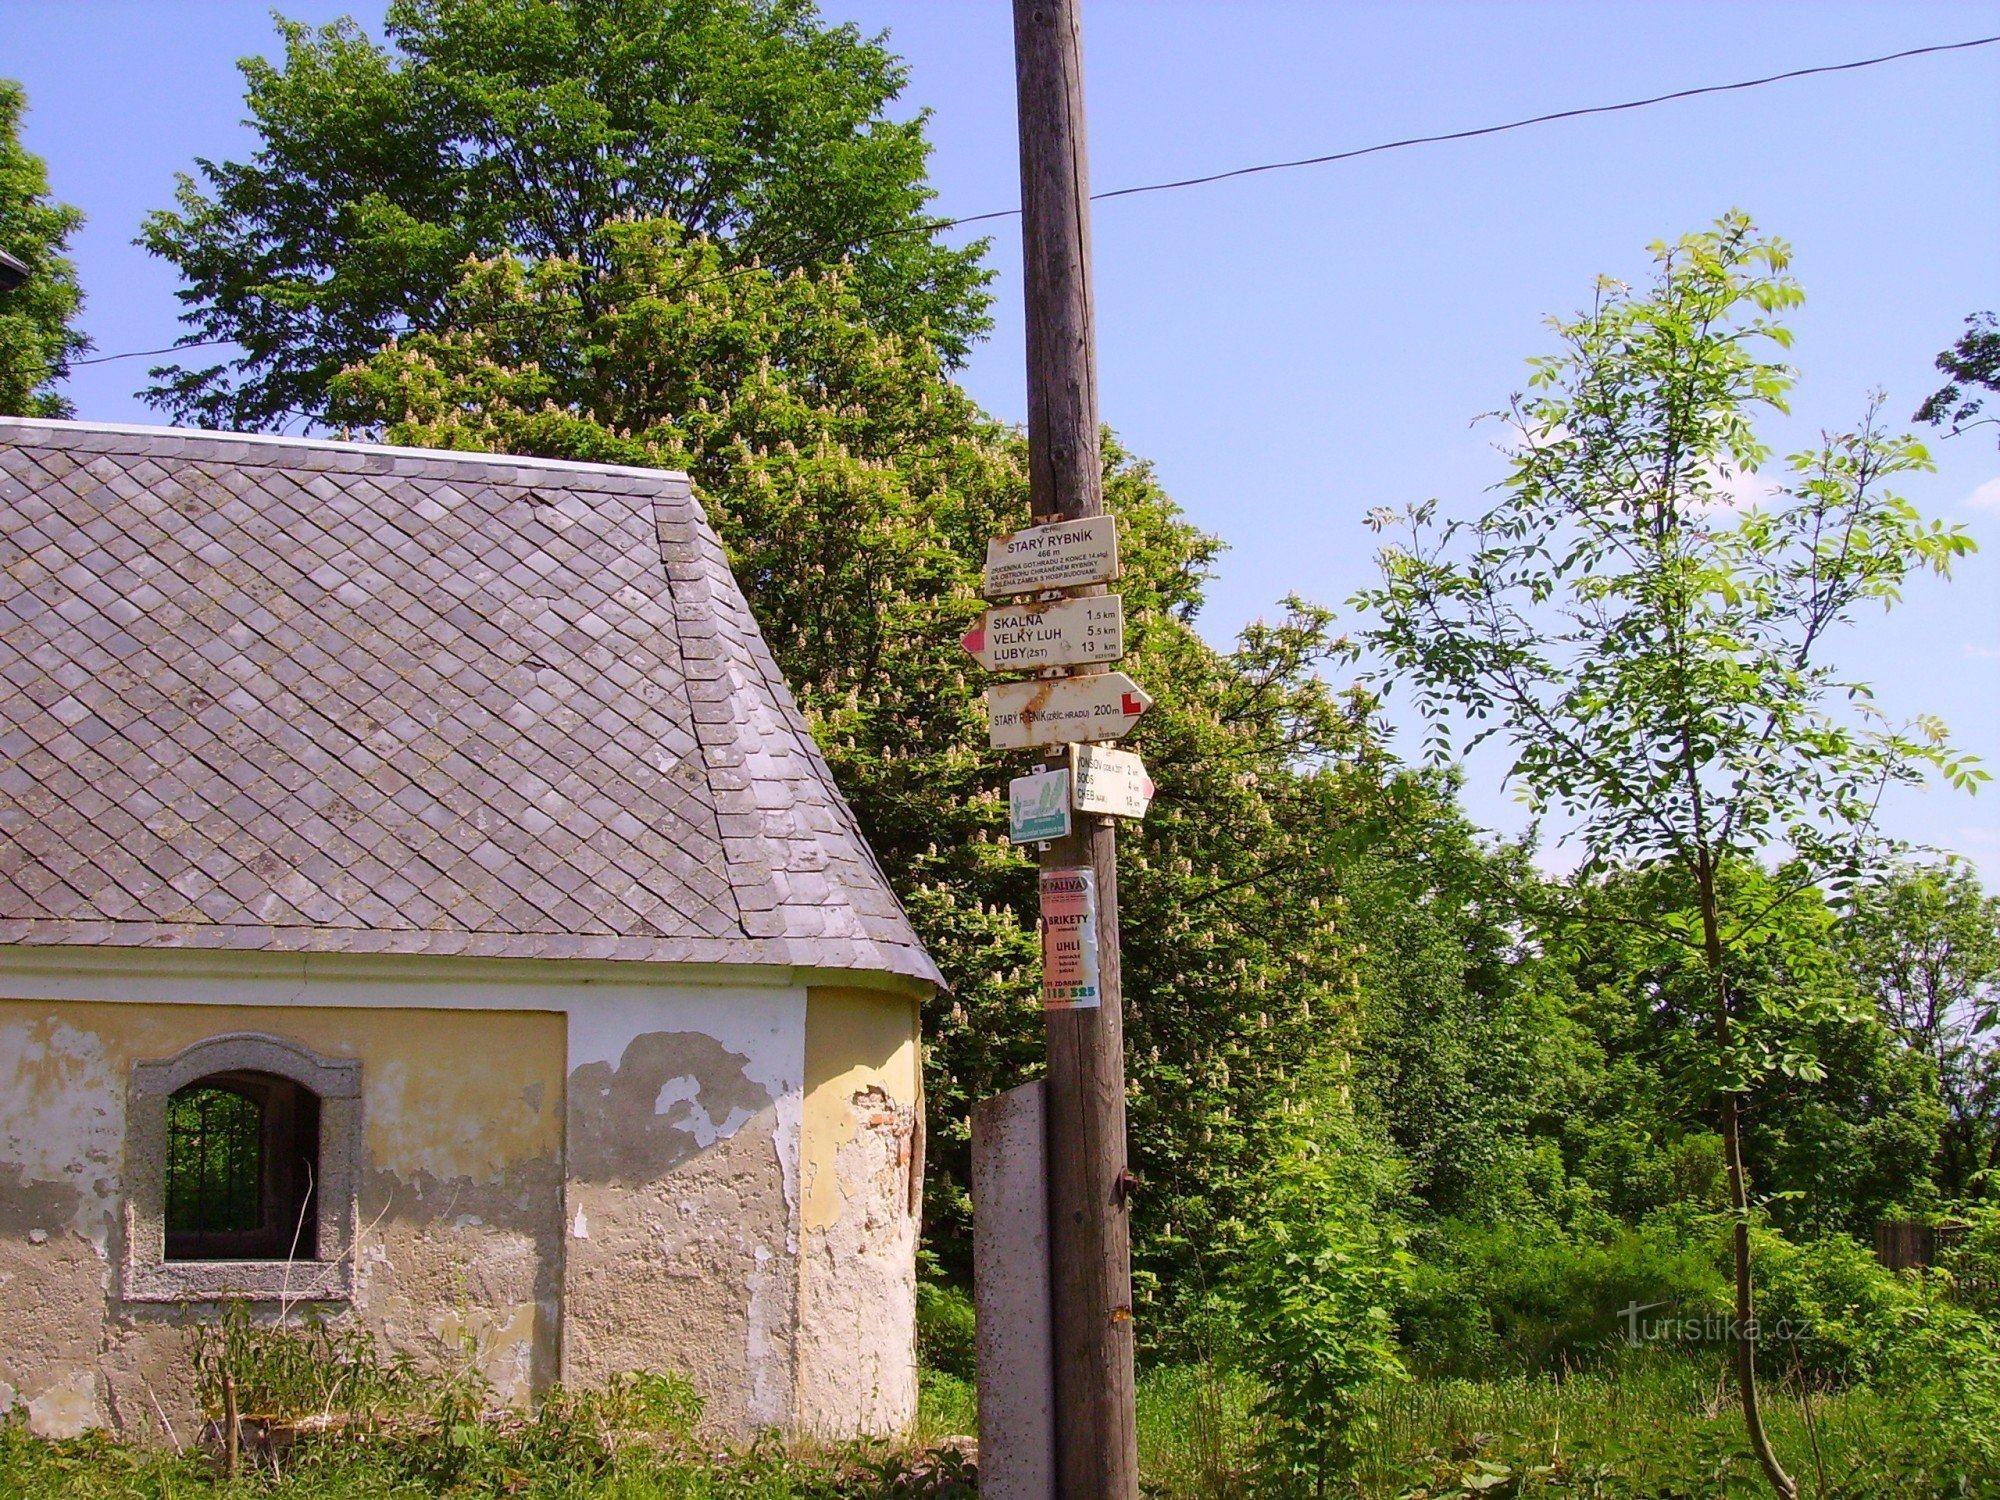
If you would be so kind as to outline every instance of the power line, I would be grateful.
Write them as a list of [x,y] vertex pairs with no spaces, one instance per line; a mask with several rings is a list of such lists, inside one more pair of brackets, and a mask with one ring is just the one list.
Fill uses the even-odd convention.
[[179,353],[185,350],[216,346],[233,343],[231,339],[214,339],[187,343],[182,343],[164,348],[126,352],[70,361],[71,368],[135,358]]
[[[1612,104],[1574,108],[1482,127],[1403,138],[1317,156],[1256,164],[1205,175],[1109,190],[1090,195],[1093,202],[1194,187],[1252,175],[1335,163],[1406,148],[1474,139],[1571,119],[1631,111],[1702,96],[1742,91],[1807,77],[1855,71],[1915,57],[2000,45],[2000,34],[1962,41],[1912,48],[1848,62],[1802,68],[1719,85],[1700,86]],[[854,247],[908,234],[933,234],[957,227],[1019,216],[1021,210],[1016,207],[919,224],[898,226],[856,239]],[[149,350],[127,352],[71,361],[71,368],[231,344],[232,339],[209,339]],[[767,268],[743,266],[683,284],[678,290]]]
[[[1407,147],[1471,139],[1574,118],[1628,111],[1699,96],[1746,90],[1804,77],[1852,71],[1918,56],[2000,44],[2000,34],[1966,41],[1921,47],[1844,63],[1797,69],[1733,83],[1696,87],[1614,104],[1570,109],[1479,128],[1408,138],[1320,156],[1248,166],[1202,176],[1112,190],[1092,195],[1094,201],[1195,186],[1261,173],[1339,162]],[[986,214],[978,218],[999,217],[1003,214]]]

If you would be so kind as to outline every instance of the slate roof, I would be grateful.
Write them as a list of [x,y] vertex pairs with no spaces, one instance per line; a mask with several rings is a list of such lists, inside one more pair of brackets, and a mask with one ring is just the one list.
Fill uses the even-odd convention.
[[777,964],[884,971],[940,983],[830,776],[684,476],[663,471],[206,432],[0,418],[0,943],[134,945]]

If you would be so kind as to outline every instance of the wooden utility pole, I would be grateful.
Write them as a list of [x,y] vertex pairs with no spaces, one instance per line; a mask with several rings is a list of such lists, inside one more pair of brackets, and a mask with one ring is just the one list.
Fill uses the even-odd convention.
[[[1046,1012],[1048,1192],[1052,1282],[1057,1489],[1059,1500],[1134,1500],[1138,1493],[1122,1021],[1115,821],[1079,813],[1076,833],[1045,848],[1042,868],[1093,869],[1098,897],[1099,1005]],[[1089,196],[1078,0],[1014,0],[1022,198],[1032,513],[1037,523],[1103,515],[1093,304],[1090,274]]]

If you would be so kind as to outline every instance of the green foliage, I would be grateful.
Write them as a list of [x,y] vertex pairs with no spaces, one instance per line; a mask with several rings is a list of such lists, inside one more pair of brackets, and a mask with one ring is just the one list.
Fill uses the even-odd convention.
[[1407,1168],[1406,1186],[1419,1213],[1475,1218],[1565,1216],[1576,1207],[1556,1136],[1599,1066],[1589,1033],[1569,1018],[1560,994],[1538,980],[1534,955],[1521,941],[1504,894],[1530,878],[1521,849],[1482,850],[1454,801],[1456,777],[1442,776],[1394,784],[1395,814],[1381,822],[1364,857],[1348,856],[1341,874],[1355,928],[1367,938],[1357,958],[1361,1013],[1353,1054],[1359,1111],[1381,1122]]
[[43,159],[22,150],[19,139],[21,121],[27,107],[24,91],[13,81],[0,78],[0,248],[28,266],[29,278],[12,292],[0,292],[0,414],[60,419],[73,415],[73,405],[54,388],[69,373],[71,362],[93,346],[74,325],[83,303],[74,265],[64,254],[70,238],[85,220],[81,210],[52,200]]
[[[518,1415],[488,1418],[492,1442],[447,1485],[429,1464],[437,1440],[421,1430],[305,1438],[279,1455],[246,1454],[245,1477],[227,1485],[209,1456],[124,1445],[101,1433],[60,1443],[34,1439],[18,1416],[0,1419],[0,1494],[83,1500],[179,1500],[208,1495],[296,1500],[427,1500],[442,1493],[561,1500],[875,1500],[892,1496],[965,1497],[969,1478],[956,1455],[913,1449],[759,1445],[746,1451],[641,1434],[621,1422],[567,1416],[556,1426],[579,1439],[567,1470],[541,1457],[562,1447],[547,1433],[533,1439]],[[1672,1351],[1636,1351],[1630,1358],[1561,1376],[1389,1381],[1369,1387],[1351,1481],[1335,1492],[1361,1500],[1529,1496],[1544,1500],[1729,1500],[1754,1493],[1755,1469],[1707,1364]],[[1772,1425],[1789,1450],[1817,1454],[1828,1500],[1939,1500],[1992,1493],[2000,1481],[1993,1445],[1991,1362],[1976,1360],[1952,1310],[1904,1338],[1913,1355],[1877,1385],[1788,1390],[1771,1408]],[[1263,1492],[1253,1462],[1260,1433],[1254,1381],[1211,1366],[1171,1366],[1142,1373],[1137,1397],[1144,1492],[1189,1500],[1236,1500]],[[925,1386],[926,1440],[971,1431],[970,1389],[948,1378]],[[1986,1401],[1984,1427],[1966,1420],[1968,1395]]]
[[1986,1474],[1990,1483],[2000,1483],[2000,1425],[2000,1325],[1991,1316],[1939,1295],[1930,1285],[1921,1310],[1884,1357],[1878,1384],[1883,1390],[1897,1392],[1912,1420],[1934,1435],[1939,1447]]
[[1242,1358],[1264,1389],[1254,1408],[1263,1425],[1258,1453],[1261,1494],[1321,1496],[1349,1470],[1369,1416],[1363,1397],[1374,1382],[1403,1373],[1394,1347],[1392,1310],[1410,1263],[1386,1208],[1395,1184],[1380,1155],[1363,1136],[1336,1080],[1310,1077],[1289,1102],[1285,1119],[1265,1149],[1265,1183],[1227,1287],[1246,1342]]
[[[1931,1176],[1944,1119],[1931,1066],[1885,1022],[1855,976],[1849,953],[1853,925],[1814,888],[1787,890],[1784,880],[1745,865],[1725,874],[1734,901],[1774,907],[1755,941],[1739,946],[1732,977],[1736,1003],[1759,1022],[1764,1067],[1755,1110],[1743,1128],[1773,1220],[1791,1233],[1839,1228],[1862,1234],[1892,1209],[1918,1208],[1935,1196]],[[1725,1162],[1701,1104],[1702,1055],[1709,1046],[1712,988],[1704,956],[1653,929],[1658,921],[1694,904],[1683,876],[1664,868],[1602,877],[1584,894],[1596,909],[1624,920],[1567,924],[1545,942],[1533,981],[1565,1000],[1570,1018],[1590,1037],[1559,1133],[1573,1196],[1629,1222],[1671,1203],[1721,1208]]]
[[[1969,329],[1953,346],[1937,355],[1936,367],[1948,377],[1948,383],[1929,396],[1913,415],[1913,420],[1949,426],[1953,435],[1973,426],[2000,422],[2000,418],[1983,415],[1987,392],[2000,391],[2000,319],[1991,311],[1970,315],[1966,320]],[[1968,387],[1984,388],[1979,393]]]
[[930,1369],[920,1369],[919,1409],[916,1435],[920,1441],[933,1442],[946,1438],[974,1434],[978,1431],[977,1390],[973,1379]]
[[254,431],[323,417],[331,377],[403,331],[438,328],[466,257],[508,254],[574,263],[585,302],[614,255],[603,228],[629,218],[669,217],[722,247],[726,271],[760,264],[786,269],[846,265],[857,302],[875,327],[928,339],[955,361],[986,326],[982,242],[949,249],[925,232],[926,115],[888,116],[906,80],[902,62],[851,24],[826,25],[806,0],[394,0],[379,45],[352,19],[319,28],[280,19],[284,62],[245,58],[246,104],[259,147],[248,162],[200,160],[199,179],[182,176],[175,207],[149,215],[140,242],[181,271],[191,340],[229,340],[244,352],[233,362],[165,367],[147,397],[179,420]]
[[[1870,415],[1858,427],[1788,461],[1793,482],[1740,509],[1731,496],[1770,456],[1750,425],[1756,407],[1782,410],[1793,372],[1764,353],[1789,347],[1791,334],[1774,317],[1801,301],[1783,246],[1732,215],[1710,231],[1655,250],[1660,274],[1649,296],[1605,279],[1593,308],[1556,328],[1564,352],[1532,361],[1531,389],[1504,413],[1517,440],[1503,500],[1481,517],[1435,526],[1431,504],[1407,512],[1410,542],[1383,551],[1384,585],[1360,596],[1380,621],[1366,637],[1413,692],[1441,756],[1505,732],[1514,752],[1509,776],[1532,807],[1572,818],[1591,875],[1620,863],[1718,869],[1732,856],[1770,850],[1803,864],[1802,878],[1852,871],[1864,849],[1880,787],[1937,770],[1961,785],[1984,779],[1967,758],[1948,751],[1934,722],[1893,731],[1866,716],[1867,691],[1816,662],[1826,634],[1866,603],[1893,604],[1913,573],[1943,573],[1975,545],[1963,528],[1926,522],[1885,484],[1931,463],[1914,439],[1886,435]],[[1749,938],[1766,917],[1760,901],[1724,913],[1725,944]],[[1659,924],[1694,947],[1702,940],[1691,924]],[[1861,705],[1858,720],[1834,714],[1841,699]]]
[[245,1454],[240,1478],[227,1481],[207,1454],[127,1446],[100,1432],[58,1443],[33,1438],[17,1415],[0,1416],[0,1494],[64,1500],[182,1500],[211,1495],[239,1500],[430,1500],[439,1496],[506,1496],[529,1500],[966,1500],[975,1492],[974,1475],[956,1450],[869,1443],[820,1446],[763,1441],[746,1449],[725,1447],[677,1433],[621,1430],[598,1401],[558,1399],[529,1416],[492,1414],[443,1429],[418,1423],[365,1432],[300,1433],[284,1448],[261,1444]]
[[1727,1307],[1727,1282],[1717,1261],[1723,1243],[1714,1226],[1683,1212],[1655,1214],[1636,1227],[1609,1224],[1596,1234],[1563,1230],[1547,1223],[1446,1221],[1422,1231],[1415,1243],[1416,1263],[1395,1312],[1399,1335],[1424,1378],[1475,1378],[1501,1371],[1550,1376],[1618,1359],[1635,1335],[1629,1309],[1644,1306],[1650,1319],[1703,1319]]
[[[1407,542],[1383,549],[1381,586],[1358,597],[1379,621],[1365,636],[1397,679],[1410,682],[1439,760],[1504,733],[1512,751],[1509,777],[1535,814],[1561,817],[1585,854],[1562,902],[1535,888],[1520,909],[1543,929],[1634,923],[1699,964],[1702,1028],[1678,1060],[1685,1100],[1715,1103],[1736,1230],[1739,1324],[1751,1322],[1745,1101],[1774,1078],[1817,1084],[1825,1069],[1810,1040],[1844,1011],[1828,986],[1758,983],[1762,953],[1822,910],[1791,898],[1827,882],[1851,882],[1877,853],[1876,811],[1884,788],[1938,774],[1964,790],[1987,778],[1928,717],[1899,729],[1882,723],[1863,684],[1839,679],[1819,658],[1828,634],[1866,604],[1893,605],[1913,574],[1943,574],[1974,545],[1964,528],[1927,522],[1887,484],[1931,464],[1920,444],[1879,429],[1876,401],[1858,426],[1790,459],[1791,484],[1741,495],[1769,454],[1753,428],[1757,410],[1782,410],[1795,375],[1774,356],[1792,343],[1780,316],[1803,300],[1782,245],[1732,213],[1707,232],[1654,248],[1658,274],[1647,292],[1601,278],[1593,307],[1555,326],[1562,350],[1531,361],[1530,386],[1504,412],[1515,446],[1501,501],[1479,516],[1436,525],[1434,503],[1406,511]],[[1750,1442],[1779,1500],[1798,1495],[1759,1423],[1752,1341],[1737,1342],[1737,1376]],[[1647,913],[1605,903],[1604,874],[1664,870],[1682,903]]]
[[1820,1385],[1860,1383],[1883,1373],[1892,1354],[1923,1307],[1919,1278],[1887,1271],[1868,1249],[1847,1235],[1831,1234],[1796,1244],[1772,1233],[1757,1234],[1760,1335],[1777,1369]]
[[241,1301],[226,1304],[217,1319],[192,1323],[188,1335],[197,1404],[206,1416],[219,1421],[225,1411],[224,1382],[233,1383],[236,1408],[243,1418],[284,1421],[338,1418],[349,1424],[374,1425],[389,1417],[426,1409],[447,1394],[455,1404],[477,1406],[482,1391],[462,1392],[463,1377],[450,1381],[424,1378],[406,1353],[384,1354],[371,1332],[352,1323],[335,1323],[314,1312],[292,1322],[261,1320]]
[[[1640,1357],[1621,1367],[1559,1378],[1427,1382],[1390,1388],[1375,1396],[1378,1435],[1362,1458],[1356,1494],[1374,1500],[1511,1500],[1737,1500],[1758,1493],[1757,1466],[1705,1363],[1678,1355]],[[1830,1500],[1932,1500],[1990,1493],[2000,1470],[1929,1425],[1921,1409],[1895,1394],[1865,1388],[1830,1393],[1788,1392],[1770,1407],[1771,1427],[1788,1450],[1810,1455],[1806,1492]]]
[[921,1368],[970,1382],[976,1375],[976,1319],[972,1298],[964,1288],[925,1276],[917,1285],[917,1348]]
[[2000,1323],[2000,1207],[1988,1202],[1967,1207],[1955,1223],[1958,1232],[1945,1240],[1938,1257],[1938,1269],[1949,1278],[1953,1299]]
[[[306,1497],[467,1495],[760,1497],[817,1496],[945,1497],[969,1494],[969,1476],[958,1455],[876,1444],[782,1446],[764,1441],[743,1452],[720,1447],[699,1432],[704,1402],[688,1380],[670,1372],[628,1372],[595,1389],[552,1388],[526,1413],[491,1410],[491,1392],[470,1366],[422,1372],[405,1354],[387,1358],[367,1331],[311,1317],[292,1323],[258,1321],[236,1303],[216,1322],[198,1324],[190,1333],[198,1399],[211,1421],[222,1415],[224,1379],[230,1381],[244,1426],[243,1481],[218,1485],[208,1463],[138,1461],[137,1455],[102,1442],[39,1446],[24,1440],[18,1423],[0,1423],[0,1493],[155,1493],[254,1493]],[[12,1479],[70,1475],[70,1487],[7,1488]]]
[[1838,933],[1840,946],[1863,989],[1912,1054],[1929,1061],[1947,1118],[1936,1150],[1937,1186],[1947,1198],[1962,1198],[1982,1190],[1980,1175],[2000,1164],[2000,1077],[1990,1040],[2000,1016],[2000,899],[1986,895],[1975,873],[1963,866],[1902,864],[1853,889]]

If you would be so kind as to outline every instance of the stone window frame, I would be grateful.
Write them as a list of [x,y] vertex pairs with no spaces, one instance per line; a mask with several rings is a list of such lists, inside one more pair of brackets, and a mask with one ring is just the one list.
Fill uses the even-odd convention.
[[[362,1139],[361,1061],[323,1057],[298,1042],[269,1034],[242,1032],[212,1036],[192,1044],[171,1058],[134,1063],[128,1096],[121,1298],[128,1302],[213,1302],[237,1299],[292,1302],[350,1301],[353,1297],[357,1181]],[[253,1070],[285,1078],[312,1091],[320,1100],[316,1242],[309,1257],[288,1261],[166,1260],[167,1101],[175,1092],[211,1074]]]

